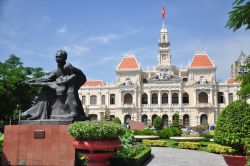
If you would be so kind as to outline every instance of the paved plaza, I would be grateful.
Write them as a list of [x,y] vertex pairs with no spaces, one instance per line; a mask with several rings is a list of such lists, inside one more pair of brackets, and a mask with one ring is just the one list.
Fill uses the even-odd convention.
[[170,148],[152,147],[152,155],[150,159],[145,165],[146,166],[228,166],[221,155],[205,152],[192,150],[180,149]]

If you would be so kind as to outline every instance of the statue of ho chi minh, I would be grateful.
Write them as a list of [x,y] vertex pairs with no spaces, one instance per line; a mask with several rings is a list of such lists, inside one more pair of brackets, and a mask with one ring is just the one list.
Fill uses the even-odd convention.
[[48,76],[44,77],[34,80],[30,80],[25,82],[31,86],[35,86],[42,87],[42,91],[36,103],[30,108],[26,111],[21,114],[22,117],[25,117],[31,120],[55,119],[60,120],[85,120],[86,118],[81,102],[78,95],[78,91],[81,86],[86,82],[86,77],[84,73],[79,69],[66,62],[67,58],[67,52],[63,50],[58,50],[55,57],[57,64],[57,69],[51,72]]

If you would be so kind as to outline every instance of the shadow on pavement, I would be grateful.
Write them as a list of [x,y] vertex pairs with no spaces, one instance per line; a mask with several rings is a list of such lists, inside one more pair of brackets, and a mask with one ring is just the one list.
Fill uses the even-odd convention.
[[143,166],[147,166],[155,157],[152,153],[151,155],[148,159],[143,165]]

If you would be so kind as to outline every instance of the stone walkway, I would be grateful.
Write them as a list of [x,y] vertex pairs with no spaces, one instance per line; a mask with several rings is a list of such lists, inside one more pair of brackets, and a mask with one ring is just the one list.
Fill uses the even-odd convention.
[[215,154],[206,152],[191,150],[170,148],[152,147],[152,155],[151,157],[145,165],[146,166],[227,166],[227,165],[222,156]]

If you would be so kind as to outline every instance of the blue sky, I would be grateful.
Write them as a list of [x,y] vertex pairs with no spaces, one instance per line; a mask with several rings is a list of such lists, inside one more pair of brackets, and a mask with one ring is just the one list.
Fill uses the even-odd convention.
[[161,13],[162,5],[166,7],[166,22],[171,44],[172,64],[181,67],[186,67],[194,54],[195,50],[206,50],[217,66],[217,79],[223,81],[230,76],[230,65],[237,59],[242,49],[246,54],[250,54],[250,31],[243,28],[235,32],[224,28],[228,17],[228,13],[231,9],[232,0],[153,0],[76,0],[72,1],[52,0],[0,0],[0,61],[4,61],[12,54],[19,56],[22,60],[25,66],[42,67],[46,71],[50,71],[56,68],[54,55],[57,49],[65,49],[68,53],[68,61],[83,70],[89,80],[98,79],[109,83],[115,80],[115,69],[124,54],[130,53],[135,54],[143,69],[144,68],[153,67],[157,62],[157,56],[159,35],[162,23]]

